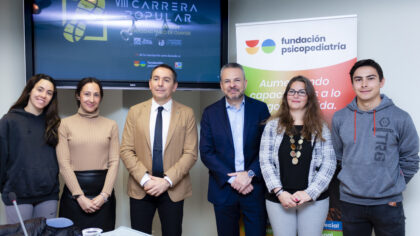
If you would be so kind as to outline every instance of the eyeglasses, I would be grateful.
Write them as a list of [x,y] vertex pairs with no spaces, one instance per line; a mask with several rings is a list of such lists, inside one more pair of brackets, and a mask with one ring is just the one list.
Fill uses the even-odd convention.
[[306,90],[302,89],[297,91],[293,89],[290,89],[287,94],[290,96],[294,96],[297,92],[298,96],[303,97],[307,96],[307,94]]

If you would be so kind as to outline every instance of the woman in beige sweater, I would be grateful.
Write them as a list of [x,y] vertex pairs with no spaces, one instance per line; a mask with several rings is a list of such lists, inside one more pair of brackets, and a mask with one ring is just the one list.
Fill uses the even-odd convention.
[[59,216],[69,218],[81,229],[92,227],[99,227],[105,231],[109,231],[115,229],[115,197],[113,191],[114,182],[117,176],[119,161],[119,143],[118,128],[116,122],[99,115],[99,105],[103,96],[103,90],[100,81],[94,78],[83,78],[78,84],[75,95],[77,103],[79,107],[78,112],[74,115],[63,119],[59,128],[59,142],[56,149],[60,172],[65,182],[65,186],[61,197],[60,204]]

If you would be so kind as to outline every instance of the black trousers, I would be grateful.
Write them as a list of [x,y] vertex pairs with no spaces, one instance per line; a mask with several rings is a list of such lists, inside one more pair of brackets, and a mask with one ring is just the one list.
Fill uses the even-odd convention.
[[395,204],[370,205],[372,206],[364,205],[359,205],[346,202],[340,201],[341,205],[343,228],[343,236],[351,236],[355,235],[360,236],[370,236],[373,228],[376,236],[405,236],[405,217],[402,202],[398,202]]
[[152,232],[152,224],[155,212],[157,208],[161,223],[162,231],[162,236],[181,236],[182,232],[182,228],[183,210],[184,201],[174,202],[171,200],[167,192],[166,192],[161,195],[157,197],[147,195],[141,200],[130,198],[130,209],[131,227],[136,230],[146,233],[151,234]]
[[[60,205],[59,216],[68,218],[72,220],[76,226],[82,230],[86,228],[97,227],[103,229],[105,232],[114,230],[116,217],[116,199],[113,191],[107,202],[103,204],[100,210],[93,213],[87,213],[82,210],[77,201],[78,200],[73,199],[72,195],[67,186],[65,186],[60,200]],[[101,192],[106,178],[107,170],[93,170],[91,171],[75,171],[76,176],[85,196],[91,199],[99,195]]]

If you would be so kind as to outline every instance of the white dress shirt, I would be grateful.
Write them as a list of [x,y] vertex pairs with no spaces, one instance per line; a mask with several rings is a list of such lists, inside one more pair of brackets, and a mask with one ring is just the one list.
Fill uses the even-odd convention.
[[[164,156],[164,150],[166,142],[169,127],[171,115],[172,103],[172,99],[171,99],[166,103],[164,105],[160,105],[153,99],[152,98],[152,102],[149,122],[150,138],[151,151],[152,149],[153,151],[154,140],[155,130],[156,120],[158,112],[158,107],[162,106],[163,107],[162,114],[162,159]],[[150,176],[147,172],[143,177],[140,183],[141,186],[145,186],[144,185],[148,180],[150,180]],[[170,177],[165,176],[164,178],[170,183],[170,186],[172,186],[172,181],[168,178]]]

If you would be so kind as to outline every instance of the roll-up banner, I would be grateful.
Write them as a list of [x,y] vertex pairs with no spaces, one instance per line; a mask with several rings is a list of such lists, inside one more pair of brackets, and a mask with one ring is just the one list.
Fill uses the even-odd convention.
[[[328,124],[330,124],[334,112],[346,106],[353,99],[355,95],[352,89],[349,73],[351,68],[357,59],[357,15],[352,15],[340,16],[300,19],[236,24],[236,34],[237,62],[243,65],[248,83],[245,93],[250,97],[266,102],[272,114],[279,110],[281,100],[288,81],[295,76],[300,75],[307,77],[311,80],[315,88],[321,109]],[[338,182],[335,177],[330,186],[330,209],[324,229],[323,235],[337,236],[342,234],[341,214],[338,205]]]

